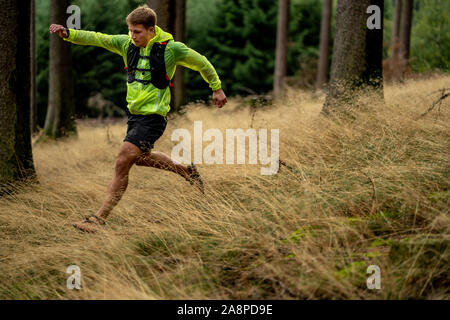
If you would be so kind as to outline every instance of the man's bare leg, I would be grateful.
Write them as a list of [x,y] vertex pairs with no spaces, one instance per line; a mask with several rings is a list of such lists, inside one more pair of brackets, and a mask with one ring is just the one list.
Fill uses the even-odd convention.
[[161,152],[153,151],[149,151],[149,153],[144,154],[140,157],[136,163],[136,165],[156,168],[170,171],[178,174],[189,181],[193,185],[194,185],[204,194],[204,186],[199,174],[195,166],[193,172],[189,171],[188,167],[174,160],[165,154]]
[[[141,156],[142,152],[137,146],[129,142],[124,142],[120,150],[116,161],[114,177],[108,187],[106,197],[101,207],[95,216],[99,218],[92,217],[88,219],[95,223],[102,222],[106,219],[112,210],[120,200],[128,185],[128,176],[131,168]],[[74,225],[74,226],[85,231],[92,231],[93,228],[87,222],[80,222]]]
[[155,151],[151,151],[143,155],[139,159],[136,163],[137,166],[141,166],[152,167],[156,168],[170,171],[178,174],[184,178],[188,178],[189,174],[188,168],[182,164],[174,160],[165,154],[161,152]]
[[104,219],[108,218],[107,217],[120,200],[126,189],[128,185],[128,180],[129,172],[131,168],[141,156],[142,152],[138,147],[131,143],[126,141],[122,146],[119,153],[118,157],[116,161],[115,169],[115,173],[113,178],[107,190],[107,195],[104,201],[102,206],[99,210],[96,215]]

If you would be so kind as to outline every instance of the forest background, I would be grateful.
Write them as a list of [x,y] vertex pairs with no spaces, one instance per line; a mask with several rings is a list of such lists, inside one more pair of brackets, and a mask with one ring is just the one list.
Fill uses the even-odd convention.
[[[222,81],[225,92],[230,96],[241,96],[269,93],[273,86],[277,22],[277,2],[270,0],[186,0],[186,41],[187,45],[205,55],[215,67]],[[101,48],[80,46],[72,46],[72,52],[76,118],[97,117],[101,111],[89,107],[87,102],[90,97],[99,92],[103,99],[125,111],[126,105],[126,75],[124,71],[122,58]],[[450,2],[438,0],[418,0],[414,2],[413,22],[411,36],[410,68],[413,73],[430,73],[440,71],[448,72],[450,64]],[[292,0],[290,7],[287,83],[292,87],[303,88],[313,88],[316,77],[320,38],[321,0]],[[122,34],[127,33],[126,14],[145,2],[138,0],[75,0],[71,2],[81,8],[81,29],[111,34]],[[49,58],[49,0],[36,1],[37,93],[37,125],[42,128],[44,124],[48,105]],[[185,76],[186,92],[185,102],[208,101],[210,94],[210,88],[196,72],[188,71]],[[394,1],[389,0],[385,2],[384,19],[384,59],[388,58],[391,41],[394,16]],[[332,48],[335,20],[336,0],[333,4],[329,60],[331,65]]]
[[[126,33],[125,15],[145,0],[78,1],[62,0],[24,1],[0,0],[4,9],[0,15],[2,54],[0,58],[0,203],[0,299],[428,299],[448,299],[450,247],[450,150],[449,25],[450,0],[394,0],[371,0],[340,0],[331,13],[331,0],[282,0],[277,1],[257,0],[187,0],[187,21],[174,24],[185,26],[186,43],[206,56],[216,67],[230,101],[223,110],[195,101],[209,99],[211,91],[198,74],[187,70],[185,77],[188,108],[174,110],[156,149],[169,155],[174,146],[170,133],[179,128],[191,128],[198,118],[205,122],[205,129],[252,128],[279,128],[279,173],[263,177],[254,165],[200,165],[207,192],[203,195],[176,174],[137,166],[131,171],[127,192],[104,227],[91,236],[75,231],[72,224],[98,209],[116,167],[118,151],[126,131],[125,118],[103,121],[83,118],[102,116],[92,99],[114,107],[117,116],[125,107],[125,76],[121,58],[97,47],[71,46],[48,32],[49,23],[66,24],[68,6],[73,3],[81,8],[81,28],[111,34]],[[184,1],[147,0],[158,13],[161,24],[167,11],[176,21],[185,16]],[[326,48],[328,17],[332,17],[333,60],[327,87],[314,82],[328,67],[332,50]],[[365,28],[369,4],[378,6],[386,18],[379,29]],[[34,66],[30,57],[38,57],[39,135],[34,128]],[[67,267],[75,265],[82,270],[82,291],[67,287]],[[282,65],[288,65],[287,87],[279,94]],[[289,44],[289,62],[284,62],[284,44]],[[285,22],[289,20],[289,40],[285,40]],[[372,266],[378,266],[380,271],[367,278]],[[37,2],[37,33],[33,27]],[[285,15],[290,1],[290,19]]]

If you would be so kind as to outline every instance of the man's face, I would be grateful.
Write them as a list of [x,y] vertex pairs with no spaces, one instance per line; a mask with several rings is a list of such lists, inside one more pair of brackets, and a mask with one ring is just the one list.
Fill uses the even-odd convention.
[[144,47],[147,45],[148,41],[154,37],[154,27],[150,27],[149,29],[146,29],[144,25],[140,24],[136,24],[138,25],[129,25],[129,30],[131,34],[132,39],[136,45],[136,46],[140,47]]

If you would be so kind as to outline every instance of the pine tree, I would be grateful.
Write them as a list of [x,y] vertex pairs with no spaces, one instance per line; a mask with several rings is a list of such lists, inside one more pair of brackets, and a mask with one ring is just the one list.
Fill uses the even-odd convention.
[[31,63],[30,72],[31,76],[30,95],[30,128],[32,133],[38,132],[37,125],[37,111],[36,90],[37,92],[36,85],[36,31],[35,24],[36,26],[35,18],[36,14],[35,5],[35,0],[31,0],[31,14],[30,29]]
[[320,44],[319,54],[318,69],[316,83],[316,88],[319,89],[323,88],[328,79],[329,63],[330,40],[331,24],[332,0],[324,0],[322,6],[322,19],[321,23]]
[[[76,128],[74,116],[75,110],[73,88],[72,65],[72,57],[70,44],[64,41],[55,34],[50,37],[50,61],[49,94],[48,109],[42,138],[57,138],[76,134]],[[67,17],[66,12],[67,8],[70,4],[70,0],[51,0],[50,5],[50,16],[51,23],[65,25]]]
[[394,60],[398,54],[399,49],[400,35],[401,18],[402,8],[402,0],[395,0],[395,9],[394,22],[394,26],[392,36],[392,52],[391,56]]
[[0,92],[0,194],[8,191],[13,183],[35,177],[35,171],[33,163],[30,130],[30,17],[30,2],[24,1],[4,0],[0,16],[0,49],[1,53],[0,58]]
[[[322,112],[328,114],[338,111],[344,106],[349,107],[361,89],[373,89],[383,97],[382,58],[384,0],[362,0],[357,2],[350,0],[342,0],[338,2],[337,12],[336,31],[334,45],[330,84],[326,100]],[[377,5],[380,9],[381,29],[369,29],[367,26],[367,8],[371,5]]]
[[413,4],[413,0],[404,0],[402,15],[401,25],[400,30],[400,54],[403,59],[407,61],[409,60],[410,52],[411,28],[412,28]]
[[394,25],[392,34],[391,49],[391,55],[389,61],[388,60],[389,65],[387,66],[389,69],[387,80],[391,78],[397,81],[401,76],[404,70],[405,64],[403,59],[400,54],[400,46],[401,48],[400,39],[400,30],[402,18],[402,0],[395,0],[395,4]]
[[288,43],[289,21],[289,12],[290,0],[278,0],[278,10],[277,33],[276,54],[275,63],[274,86],[274,97],[279,98],[283,89],[285,79],[287,71],[287,61]]
[[[221,78],[224,89],[227,95],[234,95],[263,94],[273,89],[274,77],[277,19],[277,1],[259,0],[198,0],[188,2],[188,8],[187,41],[188,45],[205,55],[213,64]],[[320,18],[321,12],[319,4],[322,0],[290,0],[287,71],[286,81],[291,82],[290,77],[299,74],[296,80],[301,78],[302,84],[313,85],[315,81],[316,71],[316,60],[319,42],[320,25],[316,23]],[[190,100],[202,99],[207,100],[210,95],[210,90],[204,82],[192,73],[187,72],[187,95]]]
[[273,88],[273,77],[275,53],[277,10],[277,3],[272,0],[224,0],[219,6],[220,18],[217,26],[213,27],[209,40],[210,50],[205,56],[210,57],[219,74],[223,75],[222,80],[226,92],[233,94],[243,94],[264,93]]

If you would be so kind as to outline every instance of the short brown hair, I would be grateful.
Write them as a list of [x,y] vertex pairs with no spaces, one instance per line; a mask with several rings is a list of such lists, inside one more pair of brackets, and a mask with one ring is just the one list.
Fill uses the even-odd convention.
[[155,11],[150,8],[146,5],[142,5],[132,11],[127,17],[126,20],[127,24],[132,25],[142,24],[147,29],[151,27],[155,27],[157,18]]

